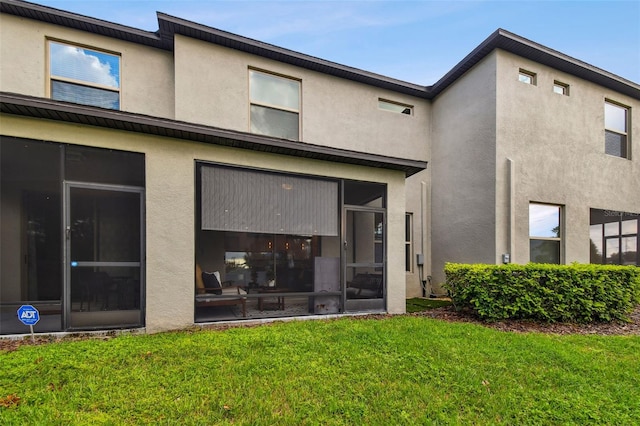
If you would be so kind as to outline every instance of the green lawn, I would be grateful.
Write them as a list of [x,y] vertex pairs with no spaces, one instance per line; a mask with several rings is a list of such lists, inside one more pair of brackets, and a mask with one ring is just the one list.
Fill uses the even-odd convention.
[[24,346],[16,351],[0,353],[0,425],[27,424],[191,424],[292,425],[511,424],[595,424],[628,425],[640,423],[640,336],[564,336],[505,333],[473,324],[449,323],[422,317],[398,316],[385,319],[349,319],[288,322],[250,328],[117,337],[107,340],[74,341],[38,346]]
[[451,305],[453,303],[449,300],[438,299],[416,298],[410,298],[412,299],[407,299],[406,304],[407,313],[411,313],[420,312],[427,310]]

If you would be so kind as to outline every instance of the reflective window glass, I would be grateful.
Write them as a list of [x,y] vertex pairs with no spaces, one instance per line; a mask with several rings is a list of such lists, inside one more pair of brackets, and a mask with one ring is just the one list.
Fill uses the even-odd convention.
[[548,240],[536,240],[532,239],[530,242],[530,262],[543,263],[560,264],[560,241]]
[[634,219],[635,220],[625,220],[621,222],[621,233],[622,235],[633,234],[637,234],[638,232],[638,220]]
[[596,263],[600,264],[605,263],[612,264],[635,265],[640,266],[640,255],[638,252],[638,232],[640,229],[638,218],[640,214],[614,210],[590,209],[590,213],[591,263]]
[[560,206],[531,203],[529,212],[530,236],[533,237],[537,237],[556,238],[560,237]]
[[111,109],[120,109],[120,97],[118,92],[113,92],[64,82],[52,81],[51,88],[51,97],[56,100]]
[[299,118],[297,113],[260,106],[251,105],[251,132],[291,140],[297,140],[299,136]]
[[400,103],[391,102],[380,99],[378,103],[379,108],[385,110],[402,114],[408,115],[412,115],[413,107],[409,105],[400,104]]
[[621,263],[624,265],[636,265],[637,249],[637,244],[638,240],[636,235],[631,237],[621,237]]
[[291,140],[298,140],[300,136],[299,114],[300,104],[300,81],[281,77],[266,73],[249,70],[250,100],[251,106],[250,110],[251,120],[250,128],[251,132]]
[[611,155],[625,158],[627,155],[627,140],[626,135],[621,134],[606,130],[605,133],[605,153]]
[[50,42],[50,68],[52,77],[61,77],[113,88],[120,88],[120,57],[115,55],[105,53],[66,44]]
[[603,239],[602,235],[603,229],[603,225],[601,224],[590,225],[590,242],[591,246],[590,251],[590,263],[602,263],[603,243]]
[[520,73],[519,76],[519,81],[524,83],[531,84],[532,82],[532,77],[529,75]]
[[611,130],[622,133],[626,133],[627,129],[626,121],[627,109],[623,107],[613,104],[607,102],[605,105],[605,128]]
[[604,224],[605,236],[615,236],[619,235],[619,222],[615,221],[617,222],[612,222]]
[[299,100],[300,84],[298,81],[269,74],[255,71],[250,71],[250,89],[251,101],[254,103],[259,103],[298,111],[299,108]]
[[605,255],[606,259],[606,263],[615,264],[619,264],[620,244],[620,240],[617,238],[607,238],[606,241],[606,251]]
[[49,41],[49,65],[51,98],[58,100],[112,109],[120,109],[120,56],[77,46]]

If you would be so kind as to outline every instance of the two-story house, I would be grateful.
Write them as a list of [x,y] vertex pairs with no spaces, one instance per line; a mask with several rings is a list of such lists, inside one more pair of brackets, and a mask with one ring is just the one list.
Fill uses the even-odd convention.
[[640,164],[632,155],[632,134],[638,133],[640,86],[500,29],[432,87],[416,85],[295,52],[158,12],[159,31],[153,33],[18,0],[0,0],[0,232],[0,333],[14,334],[26,331],[15,315],[19,306],[32,303],[41,313],[36,332],[144,327],[151,332],[216,321],[376,312],[403,313],[406,297],[428,292],[441,293],[443,262],[590,262],[637,263]]
[[407,179],[407,211],[413,213],[413,251],[424,253],[429,269],[421,276],[418,268],[408,275],[407,295],[421,295],[420,281],[431,274],[431,287],[427,281],[427,293],[443,294],[444,262],[475,263],[603,263],[639,265],[640,167],[635,137],[640,131],[640,85],[503,30],[497,30],[430,89],[431,99],[429,169]]

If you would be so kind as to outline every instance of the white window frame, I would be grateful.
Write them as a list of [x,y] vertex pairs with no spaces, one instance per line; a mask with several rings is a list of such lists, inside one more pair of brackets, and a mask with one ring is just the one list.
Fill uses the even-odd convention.
[[518,76],[518,80],[523,83],[526,84],[533,85],[533,86],[537,85],[536,73],[520,68],[519,71]]
[[555,80],[554,81],[553,88],[553,92],[560,95],[569,96],[569,84],[563,83],[559,81]]

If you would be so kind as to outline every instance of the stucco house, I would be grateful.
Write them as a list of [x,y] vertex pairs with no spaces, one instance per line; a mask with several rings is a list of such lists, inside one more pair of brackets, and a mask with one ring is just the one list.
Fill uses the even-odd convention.
[[633,135],[638,133],[639,85],[503,30],[497,30],[432,87],[416,85],[299,53],[158,12],[158,32],[149,32],[18,0],[0,0],[0,334],[21,334],[27,330],[16,318],[17,307],[32,303],[42,314],[36,332],[142,328],[152,332],[211,322],[374,312],[403,313],[406,297],[443,293],[443,262],[607,262],[639,265],[640,164],[633,152]]

